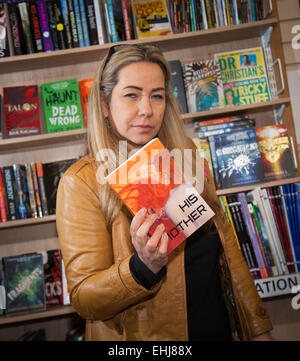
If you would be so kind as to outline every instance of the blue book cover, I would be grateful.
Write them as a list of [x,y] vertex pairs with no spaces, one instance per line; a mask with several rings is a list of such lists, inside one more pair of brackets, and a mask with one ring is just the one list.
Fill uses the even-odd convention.
[[222,185],[222,188],[226,188],[250,184],[255,184],[261,182],[263,178],[263,174],[260,153],[257,141],[256,133],[255,129],[245,129],[243,130],[237,130],[230,133],[218,135],[214,136],[215,140],[216,155],[218,163],[218,170]]
[[[293,207],[293,211],[294,219],[297,235],[295,247],[297,249],[294,249],[295,253],[296,261],[300,262],[300,214],[299,201],[298,184],[294,183],[295,184],[290,184],[291,194],[291,198]],[[300,264],[297,264],[298,272],[299,270]]]
[[285,205],[286,209],[289,226],[291,232],[292,240],[292,245],[294,250],[294,254],[297,261],[297,254],[299,249],[298,244],[298,240],[297,229],[295,223],[293,214],[293,210],[291,198],[291,193],[289,185],[282,185],[281,188]]
[[80,11],[79,2],[78,0],[73,0],[74,11],[75,15],[77,31],[78,35],[79,45],[80,47],[84,47],[85,45],[83,34],[82,24]]

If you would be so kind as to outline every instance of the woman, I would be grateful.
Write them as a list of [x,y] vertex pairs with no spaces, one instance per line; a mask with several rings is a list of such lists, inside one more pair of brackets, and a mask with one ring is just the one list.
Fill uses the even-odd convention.
[[[170,73],[168,64],[159,50],[151,46],[124,45],[111,48],[95,77],[89,100],[88,125],[89,155],[70,167],[61,180],[57,198],[57,226],[66,272],[71,302],[76,311],[86,320],[86,340],[196,340],[269,339],[268,333],[272,328],[267,312],[258,295],[248,269],[236,244],[232,230],[220,206],[207,164],[203,172],[204,184],[198,179],[195,185],[204,199],[216,213],[209,225],[205,225],[167,256],[168,239],[163,228],[158,227],[149,238],[148,233],[157,215],[145,218],[146,211],[142,208],[133,218],[108,184],[102,181],[107,172],[103,171],[103,164],[114,170],[113,157],[103,157],[103,149],[110,149],[119,154],[119,140],[127,141],[129,151],[141,147],[157,135],[167,149],[193,149],[193,155],[189,166],[195,165],[195,146],[186,136],[170,84]],[[120,163],[126,159],[127,154],[120,154]]]

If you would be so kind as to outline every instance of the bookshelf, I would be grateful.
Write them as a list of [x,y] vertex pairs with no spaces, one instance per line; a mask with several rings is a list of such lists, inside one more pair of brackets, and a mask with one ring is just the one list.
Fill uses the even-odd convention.
[[[133,44],[146,43],[158,45],[164,52],[167,60],[174,60],[189,61],[193,59],[210,56],[218,52],[261,46],[266,41],[270,47],[273,59],[280,58],[283,70],[285,65],[280,33],[276,1],[272,0],[273,6],[273,12],[267,19],[256,22],[172,35],[165,37],[154,37],[142,40],[131,40],[120,44],[129,43]],[[111,44],[106,44],[42,53],[9,57],[0,59],[0,87],[33,84],[39,85],[43,83],[76,77],[79,80],[93,77],[97,69],[99,62],[104,56]],[[86,151],[86,129],[52,134],[44,134],[27,137],[0,140],[0,147],[1,165],[7,165],[17,162],[24,163],[30,161],[36,161],[49,162],[71,158],[83,155]],[[58,242],[55,224],[55,214],[44,218],[12,221],[0,225],[0,255],[8,256],[37,251],[42,251],[58,248]],[[185,124],[187,134],[192,136],[192,121],[241,113],[252,114],[257,120],[259,126],[274,124],[274,114],[278,112],[282,113],[282,120],[287,126],[296,146],[296,137],[289,92],[287,86],[278,97],[268,102],[263,103],[218,109],[207,112],[183,114],[182,118]],[[73,315],[74,311],[71,306],[35,313],[10,317],[0,317],[0,330],[11,324],[38,320],[44,318],[48,319]],[[298,167],[294,178],[260,184],[263,187],[295,182],[300,182],[300,172]],[[249,190],[254,187],[250,185],[217,191],[219,195]],[[282,84],[276,68],[275,75],[277,83]],[[282,78],[287,85],[286,74],[284,69]],[[300,165],[298,151],[295,158]],[[43,115],[41,111],[41,120],[43,125]]]

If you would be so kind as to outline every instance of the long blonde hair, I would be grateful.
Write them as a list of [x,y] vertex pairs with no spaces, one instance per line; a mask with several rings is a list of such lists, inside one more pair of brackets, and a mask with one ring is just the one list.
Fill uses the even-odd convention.
[[[157,47],[146,45],[120,45],[112,48],[101,64],[95,77],[89,98],[88,109],[88,144],[90,153],[97,161],[97,156],[102,149],[110,149],[118,155],[119,149],[119,139],[112,129],[108,128],[103,113],[102,105],[104,100],[109,107],[112,92],[114,87],[117,83],[120,70],[126,66],[135,62],[150,62],[159,65],[163,72],[165,78],[166,100],[166,107],[162,125],[157,136],[168,150],[177,149],[181,150],[183,155],[183,150],[191,147],[190,139],[186,137],[185,131],[178,107],[170,82],[171,75],[169,65],[162,53]],[[100,186],[100,205],[108,226],[110,226],[122,207],[123,203],[107,183]],[[116,165],[111,163],[108,167],[113,170]],[[110,159],[106,159],[106,164],[109,164]]]

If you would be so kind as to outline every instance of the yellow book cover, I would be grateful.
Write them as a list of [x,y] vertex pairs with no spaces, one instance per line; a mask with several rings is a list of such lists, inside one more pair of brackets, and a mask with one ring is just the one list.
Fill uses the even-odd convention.
[[195,188],[188,182],[184,178],[181,171],[174,161],[167,149],[165,148],[158,138],[154,138],[132,156],[106,177],[107,181],[123,201],[134,216],[141,208],[147,208],[147,216],[154,213],[158,214],[158,218],[151,228],[149,234],[151,236],[158,225],[163,223],[169,240],[168,247],[168,254],[174,250],[178,245],[214,216],[214,213]]
[[172,35],[172,28],[165,0],[131,0],[133,17],[135,25],[135,31],[137,39],[155,36]]
[[219,61],[226,105],[240,105],[251,104],[270,101],[271,97],[268,80],[267,72],[264,59],[263,51],[261,47],[257,47],[215,54],[215,58]]

